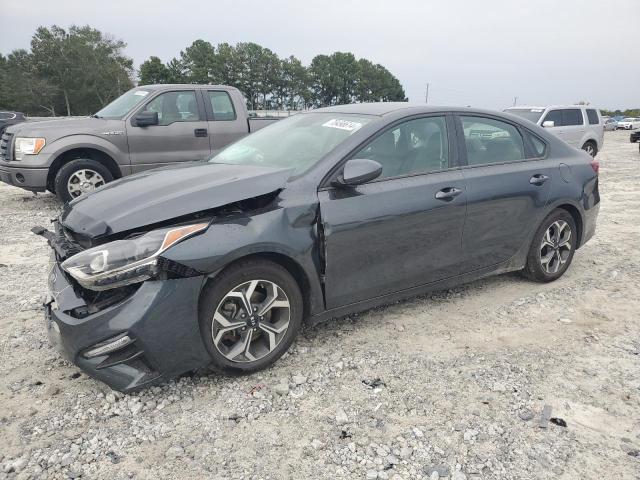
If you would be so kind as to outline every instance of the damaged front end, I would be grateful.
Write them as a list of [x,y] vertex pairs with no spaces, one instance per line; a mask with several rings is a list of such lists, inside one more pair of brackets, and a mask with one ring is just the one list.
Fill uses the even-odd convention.
[[[74,234],[55,220],[53,232],[39,226],[31,230],[46,239],[53,250],[48,279],[48,297],[44,305],[47,330],[50,341],[63,357],[77,365],[90,375],[121,391],[130,391],[162,380],[201,366],[207,362],[207,355],[200,338],[197,319],[197,301],[204,279],[200,272],[162,257],[161,253],[177,242],[201,231],[192,228],[184,236],[184,226],[151,231],[146,233],[132,233],[119,240],[100,239],[94,247],[89,241],[78,242]],[[136,250],[123,256],[119,249],[134,246]],[[205,229],[209,223],[196,224]]]
[[212,224],[276,208],[279,190],[270,192],[217,207],[154,222],[152,217],[146,225],[103,235],[90,235],[65,223],[65,214],[53,222],[53,231],[38,226],[31,230],[46,239],[52,249],[52,259],[49,277],[49,296],[45,304],[47,330],[51,342],[65,358],[79,366],[90,375],[121,391],[129,391],[153,384],[205,365],[210,361],[202,340],[198,320],[199,294],[206,280],[206,273],[167,257],[164,253],[179,243],[205,233]]

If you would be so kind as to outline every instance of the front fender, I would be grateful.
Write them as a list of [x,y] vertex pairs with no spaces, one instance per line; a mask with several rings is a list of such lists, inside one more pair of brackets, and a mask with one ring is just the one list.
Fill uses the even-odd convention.
[[62,154],[73,149],[92,149],[100,151],[112,158],[116,162],[123,173],[129,173],[130,164],[127,144],[125,135],[118,135],[118,145],[99,136],[87,134],[79,134],[61,137],[46,145],[41,154],[48,158],[48,167],[57,158]]
[[243,215],[214,222],[206,232],[180,243],[163,254],[167,258],[202,272],[213,278],[226,266],[240,259],[251,255],[274,254],[285,257],[299,267],[306,277],[308,292],[304,292],[306,285],[300,285],[303,293],[308,295],[310,314],[316,314],[324,309],[324,300],[321,286],[315,211],[311,206],[294,209],[279,208],[258,214],[250,215]]

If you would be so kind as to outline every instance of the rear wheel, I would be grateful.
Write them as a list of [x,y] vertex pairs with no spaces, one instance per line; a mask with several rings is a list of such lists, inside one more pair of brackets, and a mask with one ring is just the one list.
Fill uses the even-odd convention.
[[211,357],[211,369],[225,373],[235,373],[256,371],[271,365],[286,352],[301,328],[303,315],[302,295],[296,282],[286,269],[273,262],[258,259],[242,261],[229,267],[205,287],[201,296],[199,314],[200,329],[204,343]]
[[597,145],[592,141],[587,141],[582,147],[583,150],[587,152],[590,156],[595,157],[597,154]]
[[577,230],[574,219],[566,210],[556,209],[548,215],[539,227],[534,236],[527,258],[527,262],[523,273],[530,279],[541,282],[549,282],[557,279],[562,276],[571,263],[577,244]]
[[85,193],[90,192],[103,185],[113,180],[113,176],[107,167],[96,161],[91,159],[77,159],[64,164],[56,174],[54,184],[54,189],[56,194],[61,201],[67,202],[76,198]]

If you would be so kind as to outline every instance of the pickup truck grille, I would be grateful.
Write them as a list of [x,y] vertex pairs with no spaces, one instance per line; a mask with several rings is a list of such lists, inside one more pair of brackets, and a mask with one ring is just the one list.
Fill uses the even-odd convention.
[[12,140],[13,134],[8,133],[4,133],[0,140],[0,161],[12,161]]

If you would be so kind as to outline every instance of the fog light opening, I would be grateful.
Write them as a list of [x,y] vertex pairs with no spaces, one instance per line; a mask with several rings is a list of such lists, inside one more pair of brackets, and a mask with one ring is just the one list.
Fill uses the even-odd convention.
[[16,180],[20,183],[25,183],[25,178],[23,174],[19,173],[17,173],[15,177],[16,177]]
[[108,354],[112,352],[120,349],[134,342],[128,335],[122,335],[124,336],[115,337],[99,344],[93,348],[83,353],[84,358],[92,358]]

